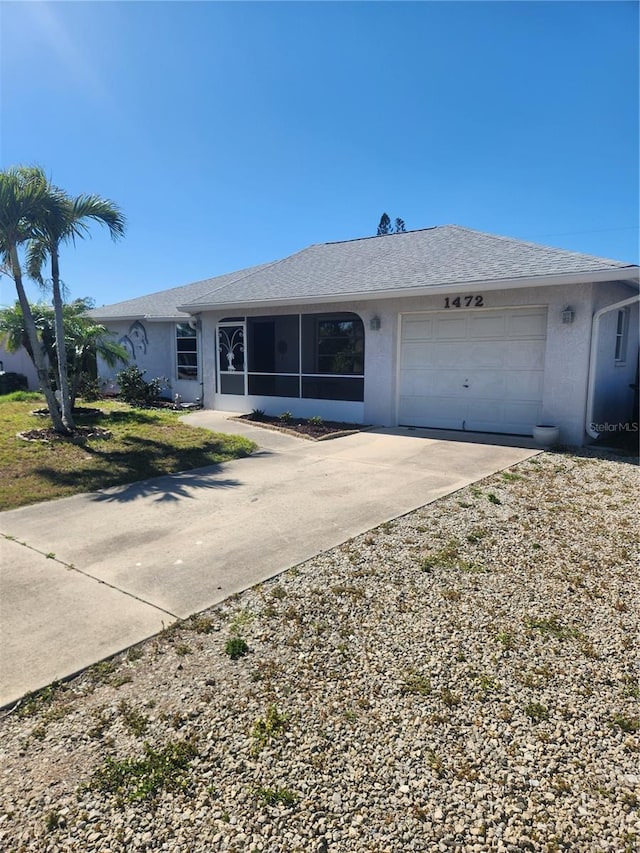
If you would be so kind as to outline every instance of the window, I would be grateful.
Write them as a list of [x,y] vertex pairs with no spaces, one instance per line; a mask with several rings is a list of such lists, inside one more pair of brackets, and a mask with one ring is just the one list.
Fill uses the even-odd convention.
[[364,348],[364,331],[362,322],[359,318],[351,319],[317,319],[317,372],[323,374],[352,375],[362,375],[364,370],[363,358]]
[[177,378],[187,380],[197,380],[198,376],[198,365],[197,334],[196,329],[192,328],[188,323],[177,323],[176,329]]
[[[221,393],[246,394],[261,396],[357,401],[364,400],[364,327],[361,319],[350,311],[324,314],[297,314],[248,317],[245,323],[229,318],[218,324],[219,351],[219,386]],[[244,334],[246,326],[246,354]]]
[[627,338],[628,326],[628,310],[626,307],[619,310],[617,314],[617,321],[615,337],[615,362],[621,364],[626,361]]

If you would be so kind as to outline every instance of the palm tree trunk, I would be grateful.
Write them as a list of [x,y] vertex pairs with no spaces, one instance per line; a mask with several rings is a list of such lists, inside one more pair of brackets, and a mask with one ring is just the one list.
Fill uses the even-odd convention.
[[53,427],[56,432],[64,433],[68,432],[63,422],[52,387],[42,347],[38,338],[35,324],[30,307],[22,281],[22,274],[16,246],[11,244],[9,251],[13,277],[24,319],[25,328],[33,353],[37,373],[48,407]]
[[72,410],[72,404],[69,389],[67,366],[67,357],[63,316],[63,305],[60,286],[59,263],[57,248],[51,251],[52,286],[55,323],[55,332],[58,368],[58,386],[60,390],[61,402],[61,415],[63,424],[67,430],[73,431],[75,427]]

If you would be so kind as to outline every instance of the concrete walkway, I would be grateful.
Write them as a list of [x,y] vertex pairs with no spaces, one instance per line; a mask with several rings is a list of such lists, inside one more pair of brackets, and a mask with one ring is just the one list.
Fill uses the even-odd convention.
[[481,437],[462,441],[421,430],[386,429],[365,432],[326,442],[311,442],[231,420],[222,412],[201,411],[185,417],[186,422],[220,431],[246,435],[261,447],[253,456],[216,466],[0,513],[0,706],[13,702],[25,693],[64,677],[152,635],[176,620],[207,608],[238,592],[371,528],[536,454],[528,442],[483,443]]

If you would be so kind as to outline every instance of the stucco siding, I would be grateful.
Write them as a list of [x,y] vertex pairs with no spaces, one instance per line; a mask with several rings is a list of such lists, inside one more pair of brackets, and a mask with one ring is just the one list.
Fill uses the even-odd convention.
[[[561,442],[581,445],[585,439],[585,421],[592,319],[595,309],[624,298],[633,292],[629,287],[615,283],[594,285],[589,283],[494,290],[478,286],[473,294],[482,297],[482,307],[456,308],[452,304],[456,294],[427,296],[331,302],[203,312],[200,318],[200,382],[177,382],[175,359],[175,324],[167,322],[145,322],[143,332],[134,329],[132,348],[134,363],[147,372],[147,377],[166,376],[171,379],[171,394],[179,393],[185,400],[202,399],[205,407],[247,412],[259,407],[274,415],[287,409],[300,416],[319,415],[326,418],[360,421],[377,425],[392,426],[398,423],[399,358],[402,315],[415,312],[472,311],[477,312],[524,307],[545,308],[547,320],[544,360],[541,422],[558,425],[561,430]],[[353,312],[362,319],[365,333],[364,403],[220,394],[216,386],[217,343],[216,334],[218,322],[225,318],[341,312]],[[633,355],[638,346],[638,309],[630,308],[626,363],[614,364],[615,330],[615,313],[603,319],[599,349],[596,399],[598,416],[628,418],[631,395],[628,385],[635,380],[635,361]],[[108,324],[120,337],[132,335],[132,323]],[[569,306],[574,313],[572,323],[563,323],[562,312]]]
[[11,372],[22,374],[27,378],[29,390],[39,390],[39,383],[36,370],[26,350],[22,346],[16,353],[11,353],[0,346],[0,362],[2,362],[3,370],[8,373]]
[[[599,323],[596,362],[596,377],[593,412],[594,428],[606,434],[617,431],[632,418],[632,410],[634,395],[631,385],[635,382],[638,359],[639,338],[638,333],[639,319],[638,302],[626,308],[626,337],[623,358],[617,361],[615,357],[618,310],[615,309],[602,315]],[[598,310],[626,299],[634,293],[631,289],[622,285],[612,283],[599,286],[594,302],[594,309]]]
[[[148,381],[157,377],[165,377],[169,382],[169,386],[163,393],[170,398],[178,394],[186,402],[195,402],[202,398],[202,386],[199,380],[177,380],[175,329],[175,322],[128,321],[120,323],[108,322],[108,329],[116,334],[116,340],[121,343],[128,349],[130,356],[129,364],[137,366],[140,370],[145,371],[145,379]],[[111,369],[99,359],[98,374],[104,387],[114,385],[116,374],[123,368],[122,364]]]
[[[493,291],[480,287],[476,290],[483,298],[483,308],[469,309],[479,311],[502,308],[542,306],[547,309],[548,320],[544,370],[543,421],[560,425],[562,442],[581,444],[584,438],[584,420],[588,374],[589,346],[592,309],[592,284]],[[263,316],[269,313],[290,314],[349,310],[361,316],[365,329],[365,385],[363,419],[368,423],[388,426],[397,425],[397,408],[400,320],[402,314],[414,312],[441,311],[445,308],[444,295],[407,298],[331,303],[254,309],[247,311],[206,312],[202,320],[203,338],[204,398],[205,406],[214,407],[222,402],[215,392],[216,323],[226,316]],[[323,413],[308,411],[304,400],[290,400],[286,407],[299,415]],[[574,322],[570,324],[562,324],[562,310],[569,305],[575,310]],[[235,402],[239,410],[250,410],[256,400],[240,397]],[[381,321],[379,330],[371,330],[371,321],[375,316]],[[465,309],[449,308],[452,312]]]
[[[484,310],[532,306],[547,307],[548,319],[544,375],[543,410],[542,420],[561,426],[563,442],[582,444],[585,402],[586,398],[590,324],[591,320],[591,285],[499,291],[490,291],[479,287],[478,294],[483,296],[483,307],[469,310]],[[369,332],[367,337],[366,368],[372,367],[365,381],[365,419],[390,425],[397,424],[398,357],[400,329],[399,320],[401,314],[422,311],[442,311],[445,304],[442,296],[382,301],[374,305],[366,303],[367,315],[377,314],[381,320],[380,332]],[[569,325],[562,324],[561,312],[569,303],[575,310],[575,321]]]

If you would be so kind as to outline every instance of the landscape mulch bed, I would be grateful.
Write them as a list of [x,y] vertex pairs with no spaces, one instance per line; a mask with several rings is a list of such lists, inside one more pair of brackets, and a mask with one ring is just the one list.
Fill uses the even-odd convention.
[[249,414],[239,416],[235,419],[246,421],[256,426],[281,432],[299,436],[308,440],[319,441],[336,438],[369,429],[370,425],[357,424],[344,422],[324,421],[320,423],[311,422],[304,418],[294,418],[290,420],[283,420],[279,417],[264,415],[259,417]]
[[69,434],[58,433],[52,428],[44,428],[18,432],[17,436],[22,439],[28,441],[84,441],[90,438],[109,438],[112,434],[109,430],[101,427],[92,426],[88,427],[76,426],[74,432]]
[[[83,426],[77,424],[72,434],[57,433],[52,427],[36,428],[17,433],[17,437],[27,441],[40,441],[44,442],[55,441],[68,441],[83,442],[90,438],[109,438],[112,434],[110,430],[93,425]],[[105,413],[101,409],[92,407],[74,407],[73,412],[74,419],[77,421],[89,418],[93,419],[103,417]],[[34,417],[50,417],[47,407],[30,412]]]

